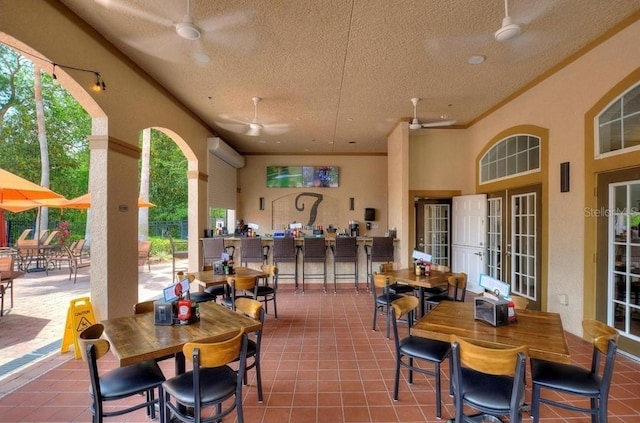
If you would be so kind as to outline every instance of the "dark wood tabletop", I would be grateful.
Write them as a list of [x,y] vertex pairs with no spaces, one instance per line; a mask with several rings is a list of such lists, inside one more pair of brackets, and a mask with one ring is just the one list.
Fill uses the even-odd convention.
[[104,334],[111,344],[111,349],[120,366],[124,366],[152,359],[160,358],[175,354],[180,355],[185,343],[196,341],[207,342],[214,342],[226,339],[236,333],[239,329],[244,329],[247,333],[257,331],[261,326],[260,322],[233,311],[213,302],[204,302],[199,304],[200,312],[200,321],[188,325],[156,326],[153,312],[105,320],[101,322],[104,326]]
[[489,324],[474,319],[474,303],[470,302],[443,301],[417,322],[411,329],[411,335],[450,342],[451,334],[474,341],[479,344],[491,347],[511,347],[525,345],[529,346],[529,356],[564,363],[570,363],[570,355],[561,320],[560,315],[556,313],[545,312],[530,310],[517,310],[517,322],[502,326],[494,327]]

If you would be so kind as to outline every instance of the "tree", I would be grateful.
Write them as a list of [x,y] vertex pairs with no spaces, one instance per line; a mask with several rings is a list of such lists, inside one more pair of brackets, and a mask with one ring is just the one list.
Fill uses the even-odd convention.
[[[40,150],[41,177],[40,185],[46,188],[50,188],[50,176],[49,153],[43,101],[42,94],[42,90],[41,69],[34,66],[33,70],[34,92],[37,131]],[[36,237],[38,237],[40,232],[45,231],[49,226],[49,216],[47,207],[40,207],[38,214],[38,225],[36,225]]]
[[[149,167],[150,157],[151,135],[151,129],[147,128],[142,131],[142,144],[140,180],[140,187],[139,198],[149,201],[149,176],[150,171]],[[148,219],[149,215],[148,208],[141,208],[138,213],[138,233],[140,240],[145,241],[148,239],[148,234],[149,230]]]

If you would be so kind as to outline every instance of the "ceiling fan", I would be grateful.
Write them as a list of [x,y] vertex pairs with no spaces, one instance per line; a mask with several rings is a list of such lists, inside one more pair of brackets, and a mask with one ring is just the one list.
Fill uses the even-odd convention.
[[505,0],[505,17],[503,18],[502,25],[494,34],[495,39],[500,42],[504,42],[512,39],[516,37],[521,34],[521,29],[518,24],[513,22],[511,17],[509,16],[508,7],[508,0]]
[[[191,0],[186,0],[186,13],[179,19],[172,19],[159,14],[153,13],[138,7],[133,7],[124,0],[94,0],[95,2],[108,9],[120,12],[160,26],[172,28],[175,32],[164,37],[156,35],[147,39],[124,39],[123,41],[139,50],[165,58],[167,44],[175,43],[175,35],[188,42],[198,42],[194,45],[201,47],[200,43],[201,39],[209,39],[220,44],[225,44],[236,51],[242,51],[251,50],[256,42],[252,34],[246,34],[235,31],[226,34],[222,31],[245,23],[249,20],[244,12],[237,12],[209,18],[198,21],[194,19],[191,8]],[[203,53],[201,52],[194,57],[200,61],[206,61],[199,58]],[[169,39],[169,35],[174,35],[174,40]]]
[[226,114],[219,115],[227,121],[217,121],[216,123],[223,128],[236,133],[239,133],[250,136],[271,135],[279,135],[287,132],[289,128],[289,124],[279,123],[263,123],[258,117],[258,104],[262,101],[262,97],[252,97],[252,101],[254,105],[254,117],[249,121],[242,119],[238,119],[230,117]]
[[414,115],[412,120],[409,124],[409,130],[415,130],[423,128],[428,128],[439,127],[450,126],[456,123],[456,121],[451,119],[447,120],[436,121],[427,123],[419,123],[417,116],[417,105],[420,100],[420,98],[415,97],[411,99],[414,110]]

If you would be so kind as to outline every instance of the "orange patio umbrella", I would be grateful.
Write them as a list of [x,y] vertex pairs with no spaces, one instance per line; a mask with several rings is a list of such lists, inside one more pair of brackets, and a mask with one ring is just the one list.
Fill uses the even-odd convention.
[[[78,197],[68,200],[62,205],[59,207],[65,208],[69,208],[86,209],[91,207],[91,194],[87,193]],[[140,198],[138,198],[138,208],[144,208],[153,207],[156,205]]]
[[63,196],[52,191],[46,188],[29,181],[3,169],[0,169],[0,204],[8,201],[19,200],[33,200],[59,198],[63,198]]

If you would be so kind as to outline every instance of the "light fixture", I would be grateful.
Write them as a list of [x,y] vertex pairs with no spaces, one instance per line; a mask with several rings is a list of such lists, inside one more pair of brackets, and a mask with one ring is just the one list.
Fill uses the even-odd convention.
[[521,29],[519,25],[513,22],[508,12],[508,0],[505,0],[505,16],[503,19],[501,28],[495,32],[494,36],[497,41],[502,42],[507,41],[519,35],[521,31]]
[[41,56],[36,55],[32,53],[10,44],[4,41],[4,44],[26,56],[30,56],[39,61],[51,64],[52,66],[52,79],[57,80],[56,68],[61,68],[65,70],[72,70],[82,72],[93,73],[96,77],[96,83],[90,88],[94,91],[97,92],[106,90],[106,85],[99,71],[88,69],[80,68],[72,66],[65,65],[54,62]]
[[259,197],[259,210],[263,211],[265,208],[265,198],[263,197]]
[[106,85],[102,79],[102,78],[99,72],[94,72],[94,73],[96,77],[96,81],[94,85],[92,87],[92,91],[97,92],[103,91],[106,90]]
[[486,57],[482,55],[472,55],[474,56],[470,56],[468,60],[468,64],[473,65],[477,65],[483,63],[486,59]]
[[191,22],[186,22],[178,23],[176,26],[176,33],[181,37],[188,40],[196,40],[200,38],[200,30]]

